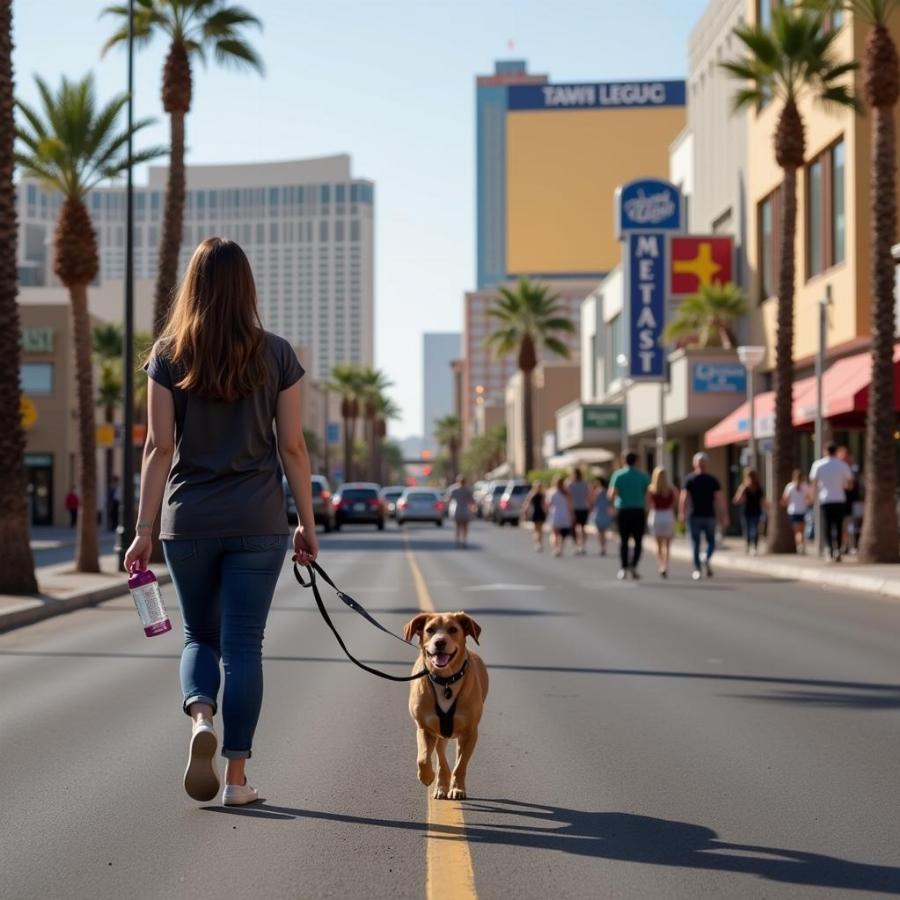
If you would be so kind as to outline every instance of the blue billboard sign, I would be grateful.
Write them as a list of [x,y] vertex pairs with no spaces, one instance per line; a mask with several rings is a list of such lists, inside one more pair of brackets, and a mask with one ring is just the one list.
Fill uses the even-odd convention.
[[616,231],[620,240],[628,233],[636,231],[683,231],[683,205],[681,193],[676,186],[665,180],[648,178],[633,181],[617,188],[615,196]]
[[338,422],[328,422],[326,430],[326,441],[329,445],[338,443],[340,439],[340,427]]
[[714,363],[698,362],[693,365],[692,380],[692,388],[695,393],[713,393],[744,394],[747,389],[747,379],[745,367],[739,363]]
[[686,88],[684,80],[665,80],[660,81],[585,83],[528,85],[512,85],[508,87],[508,110],[613,108],[678,107],[686,104]]
[[629,347],[628,374],[632,379],[643,381],[666,381],[666,351],[662,341],[666,311],[665,288],[667,241],[664,232],[629,234],[625,245],[626,297],[628,307]]

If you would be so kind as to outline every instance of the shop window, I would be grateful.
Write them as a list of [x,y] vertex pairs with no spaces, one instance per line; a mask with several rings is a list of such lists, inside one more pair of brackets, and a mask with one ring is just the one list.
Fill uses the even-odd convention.
[[806,168],[807,201],[806,206],[806,275],[809,279],[844,261],[846,248],[845,187],[845,147],[842,139],[825,150],[813,159]]
[[42,362],[40,363],[21,363],[20,368],[21,390],[26,395],[49,395],[53,393],[54,370],[54,363]]
[[780,187],[758,204],[757,227],[758,289],[758,301],[762,302],[777,294],[777,274],[779,258],[778,248],[781,201],[781,191]]

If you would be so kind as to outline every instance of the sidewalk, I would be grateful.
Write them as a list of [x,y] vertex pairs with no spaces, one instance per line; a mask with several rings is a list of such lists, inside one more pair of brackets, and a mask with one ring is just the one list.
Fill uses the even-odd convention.
[[[872,593],[900,600],[900,565],[883,564],[859,565],[854,557],[846,557],[838,564],[819,559],[814,553],[806,555],[767,555],[749,556],[744,551],[743,538],[730,536],[725,542],[717,544],[713,559],[713,570],[738,570],[777,578],[813,582],[822,586]],[[672,544],[672,559],[688,561],[692,559],[691,542],[686,538],[676,538]],[[644,541],[645,552],[651,557],[654,553],[655,543],[649,534]]]
[[[40,566],[36,569],[39,591],[37,595],[24,596],[0,595],[0,633],[70,611],[93,605],[128,593],[126,574],[117,570],[117,558],[115,554],[108,554],[100,557],[101,572],[96,574],[74,573],[72,561]],[[153,564],[153,569],[161,585],[168,583],[171,579],[164,564]]]

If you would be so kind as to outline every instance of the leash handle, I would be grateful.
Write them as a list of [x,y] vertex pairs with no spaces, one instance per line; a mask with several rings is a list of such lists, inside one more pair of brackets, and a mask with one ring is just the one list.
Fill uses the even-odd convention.
[[384,632],[411,646],[416,646],[390,631],[378,622],[354,599],[340,590],[322,568],[315,562],[306,567],[309,574],[309,582],[303,581],[298,564],[294,561],[293,568],[295,577],[302,588],[311,589],[317,606],[322,617],[334,635],[339,645],[347,657],[362,670],[384,679],[396,682],[411,682],[428,675],[428,670],[424,668],[419,672],[409,676],[398,676],[386,673],[362,663],[352,655],[332,621],[322,600],[316,580],[316,571],[320,574],[323,580],[332,587],[343,602],[349,607]]

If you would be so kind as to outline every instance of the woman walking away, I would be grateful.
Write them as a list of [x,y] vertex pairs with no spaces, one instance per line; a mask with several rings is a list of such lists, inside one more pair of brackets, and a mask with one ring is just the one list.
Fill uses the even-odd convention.
[[467,544],[467,538],[469,523],[473,517],[475,504],[473,491],[467,484],[465,476],[459,475],[456,483],[452,488],[449,495],[451,514],[455,524],[455,538],[456,546],[465,548]]
[[599,555],[606,556],[608,532],[612,524],[611,505],[607,494],[608,486],[608,481],[604,476],[599,476],[594,481],[592,504],[594,523],[597,529],[599,548]]
[[665,468],[657,466],[653,471],[648,492],[648,501],[650,509],[648,522],[650,530],[656,540],[657,548],[658,572],[663,579],[667,577],[670,558],[671,543],[675,530],[675,511],[678,495],[678,491],[669,481]]
[[553,536],[554,557],[560,557],[563,553],[565,537],[571,532],[574,520],[574,510],[572,500],[565,486],[564,478],[560,475],[554,483],[554,489],[549,492],[548,499],[548,504]]
[[128,571],[145,569],[150,558],[152,525],[162,505],[160,537],[181,607],[185,638],[180,668],[184,711],[192,718],[192,733],[184,786],[190,798],[205,802],[215,798],[220,785],[215,758],[218,740],[212,724],[219,705],[220,659],[225,669],[222,754],[226,759],[224,805],[242,805],[259,799],[245,775],[263,695],[261,647],[268,613],[288,545],[287,524],[281,465],[297,504],[299,523],[293,537],[293,558],[302,566],[315,561],[318,551],[312,507],[310,465],[301,425],[300,366],[289,342],[263,330],[258,313],[256,292],[250,264],[237,243],[212,237],[198,246],[190,261],[165,330],[152,349],[148,363],[148,431],[143,460],[136,535],[124,558]]
[[756,555],[758,551],[758,545],[760,521],[767,507],[767,502],[756,471],[748,468],[744,472],[743,480],[736,492],[732,501],[734,505],[743,506],[742,515],[746,545],[745,551],[749,554]]
[[547,497],[544,491],[544,487],[542,481],[535,481],[530,491],[522,505],[522,517],[532,522],[534,551],[543,552],[543,531],[547,516]]
[[804,475],[800,469],[794,469],[792,480],[785,487],[781,500],[781,505],[785,507],[791,522],[797,551],[800,555],[806,553],[806,544],[805,527],[806,517],[810,507],[811,491]]
[[583,479],[581,469],[576,467],[573,471],[572,478],[568,481],[567,489],[572,500],[574,519],[573,527],[574,533],[575,551],[576,555],[584,555],[586,551],[586,542],[585,527],[588,520],[590,509],[590,485]]

